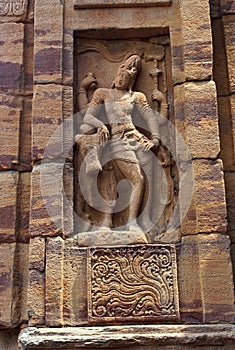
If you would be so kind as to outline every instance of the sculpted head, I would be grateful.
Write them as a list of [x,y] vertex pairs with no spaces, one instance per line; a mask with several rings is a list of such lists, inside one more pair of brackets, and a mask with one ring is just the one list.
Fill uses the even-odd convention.
[[131,55],[119,68],[116,77],[113,84],[113,87],[120,90],[128,90],[132,88],[135,82],[136,77],[141,68],[141,58],[137,55]]

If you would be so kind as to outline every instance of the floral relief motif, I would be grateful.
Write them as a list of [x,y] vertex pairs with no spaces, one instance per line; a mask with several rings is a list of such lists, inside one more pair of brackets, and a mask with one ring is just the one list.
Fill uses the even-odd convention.
[[146,320],[167,319],[171,320],[178,319],[178,297],[176,281],[177,280],[176,273],[175,250],[174,246],[148,245],[150,246],[135,246],[110,248],[90,248],[90,277],[89,316],[91,320],[108,321],[136,321],[143,318]]
[[26,10],[27,4],[27,0],[0,0],[0,15],[3,16],[20,16],[24,14]]

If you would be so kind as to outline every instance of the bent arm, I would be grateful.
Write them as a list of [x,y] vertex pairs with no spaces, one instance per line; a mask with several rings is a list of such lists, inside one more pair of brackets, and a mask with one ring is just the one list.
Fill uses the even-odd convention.
[[138,112],[145,121],[151,134],[152,138],[156,138],[160,139],[159,124],[157,118],[157,114],[150,106],[144,94],[141,93],[137,93],[137,97],[135,103],[135,107],[137,108]]
[[97,89],[94,94],[84,117],[83,122],[87,124],[96,128],[102,128],[104,125],[100,118],[104,115],[104,93],[101,89]]

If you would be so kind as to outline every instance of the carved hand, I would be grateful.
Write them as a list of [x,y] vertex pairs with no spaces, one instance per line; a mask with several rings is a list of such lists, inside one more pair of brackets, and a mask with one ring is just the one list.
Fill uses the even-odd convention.
[[85,77],[82,81],[80,87],[82,89],[88,90],[90,88],[96,87],[97,83],[96,77],[95,77],[93,73],[89,72],[90,73],[87,73]]
[[98,127],[97,131],[98,133],[98,140],[99,144],[103,145],[108,141],[110,136],[109,133],[108,129],[104,124],[102,127]]
[[159,137],[155,136],[152,136],[152,142],[153,142],[155,147],[158,148],[159,148],[160,144],[160,140]]

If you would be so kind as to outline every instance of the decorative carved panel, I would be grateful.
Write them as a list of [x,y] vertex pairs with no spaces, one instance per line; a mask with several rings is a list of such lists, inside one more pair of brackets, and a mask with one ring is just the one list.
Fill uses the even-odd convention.
[[0,16],[21,16],[25,13],[27,6],[27,0],[0,0]]
[[115,0],[117,1],[109,0],[104,0],[106,1],[98,0],[100,1],[94,0],[74,0],[74,5],[75,9],[83,8],[87,8],[112,7],[126,7],[155,6],[170,5],[172,2],[172,0]]
[[134,321],[149,322],[161,320],[167,321],[179,320],[179,315],[177,281],[176,254],[174,245],[140,245],[138,246],[126,246],[112,248],[110,247],[90,248],[88,258],[88,317],[91,322],[100,323],[132,322]]

